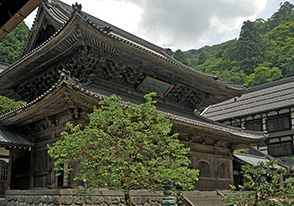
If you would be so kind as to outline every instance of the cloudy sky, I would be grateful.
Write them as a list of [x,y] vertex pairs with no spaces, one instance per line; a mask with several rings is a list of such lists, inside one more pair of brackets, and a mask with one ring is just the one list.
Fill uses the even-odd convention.
[[[77,2],[82,4],[82,10],[88,13],[155,44],[166,48],[186,50],[200,48],[206,45],[212,45],[224,42],[238,37],[242,23],[246,20],[254,21],[257,17],[267,19],[279,8],[280,3],[286,0],[89,0],[85,1],[77,0],[62,0],[71,5]],[[26,23],[31,26],[36,12],[34,12],[26,19]],[[294,0],[288,0],[293,4]]]

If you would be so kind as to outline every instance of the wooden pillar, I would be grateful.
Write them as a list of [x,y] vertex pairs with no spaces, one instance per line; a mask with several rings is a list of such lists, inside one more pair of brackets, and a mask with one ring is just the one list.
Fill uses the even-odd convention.
[[66,173],[68,170],[68,164],[64,164],[64,170],[63,183],[63,187],[68,187],[69,186],[68,183],[68,175],[67,177]]
[[230,179],[231,183],[229,184],[234,185],[234,181],[233,166],[233,159],[231,159],[229,165],[230,178],[231,180]]
[[8,185],[7,190],[10,190],[11,188],[11,179],[12,165],[12,149],[10,149],[9,152],[9,157],[8,172],[8,177],[7,182],[8,180]]
[[218,158],[215,158],[213,159],[215,171],[214,175],[215,175],[214,179],[215,177],[215,181],[214,188],[212,189],[216,190],[219,186],[218,174],[219,172],[219,163]]
[[34,188],[34,183],[33,170],[34,160],[33,155],[33,151],[30,151],[30,163],[29,178],[29,188],[32,189]]

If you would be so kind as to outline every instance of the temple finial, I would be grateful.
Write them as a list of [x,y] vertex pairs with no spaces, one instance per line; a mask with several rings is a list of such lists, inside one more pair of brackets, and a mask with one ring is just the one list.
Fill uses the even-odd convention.
[[72,6],[74,10],[75,11],[76,11],[80,12],[82,9],[82,5],[77,3],[77,1],[74,5],[73,3]]

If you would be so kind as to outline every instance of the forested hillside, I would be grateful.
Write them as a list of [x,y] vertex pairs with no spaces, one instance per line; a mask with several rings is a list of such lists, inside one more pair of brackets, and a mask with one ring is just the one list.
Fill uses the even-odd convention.
[[17,101],[17,102],[6,97],[2,96],[0,96],[0,115],[2,115],[10,111],[18,108],[26,104],[26,102],[21,101]]
[[[29,29],[25,23],[21,22],[16,28],[3,39],[0,42],[0,62],[11,63],[12,63],[17,59],[21,52],[27,38],[29,34]],[[0,115],[2,115],[21,106],[26,104],[25,102],[21,101],[17,102],[6,97],[0,96]]]
[[5,38],[0,41],[0,62],[11,63],[15,61],[17,59],[21,52],[24,45],[29,34],[29,29],[27,25],[23,22],[21,22],[18,26],[9,33]]
[[180,50],[175,52],[174,57],[175,58],[191,67],[208,74],[218,76],[220,80],[230,82],[234,84],[245,85],[249,87],[269,82],[294,75],[294,5],[288,2],[284,2],[280,7],[268,20],[258,19],[254,22],[248,21],[244,22],[240,32],[239,38],[214,46],[207,46],[197,50],[191,50],[184,52]]

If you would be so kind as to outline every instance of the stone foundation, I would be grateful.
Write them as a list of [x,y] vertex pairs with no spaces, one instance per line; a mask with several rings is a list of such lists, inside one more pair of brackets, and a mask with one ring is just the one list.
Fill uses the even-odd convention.
[[[73,206],[122,206],[126,205],[123,193],[119,191],[101,190],[91,191],[90,196],[80,197],[76,195],[78,191],[77,189],[42,189],[38,190],[14,190],[6,191],[6,198],[5,196],[7,206],[68,206],[66,205]],[[139,206],[160,206],[162,198],[154,193],[151,193],[145,190],[138,190],[134,191],[130,191],[133,199],[134,205]]]

